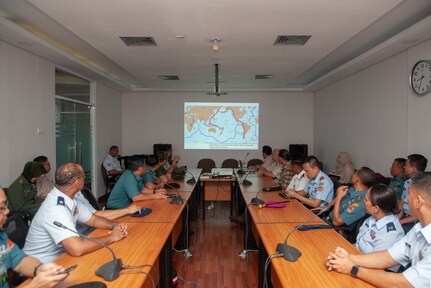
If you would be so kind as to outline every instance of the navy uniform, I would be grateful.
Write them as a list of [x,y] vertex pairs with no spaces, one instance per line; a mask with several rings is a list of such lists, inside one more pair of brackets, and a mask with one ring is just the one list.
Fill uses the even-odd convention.
[[[356,246],[362,253],[366,254],[374,252],[386,250],[391,247],[402,238],[405,236],[404,230],[398,219],[396,215],[391,214],[381,218],[378,222],[374,216],[370,216],[363,224],[360,228],[359,232],[356,239]],[[399,270],[399,266],[398,266],[388,269],[395,272]]]
[[411,266],[402,273],[413,287],[430,287],[431,285],[431,229],[431,224],[429,224],[425,227],[422,227],[421,223],[417,223],[405,236],[392,247],[387,250],[393,259],[405,267],[411,262]]
[[140,191],[144,188],[144,185],[142,177],[134,174],[131,170],[126,170],[119,179],[113,189],[108,199],[107,204],[108,209],[120,209],[125,208],[132,203],[132,198],[136,196],[140,195]]
[[[364,200],[365,195],[367,190],[354,191],[354,188],[349,188],[345,196],[341,199],[340,204],[340,217],[347,226],[349,226],[364,217],[366,213],[365,209]],[[334,217],[332,211],[329,215],[331,221],[331,225]]]
[[[4,265],[6,269],[15,269],[26,255],[22,251],[16,244],[9,240],[6,232],[0,230],[0,247],[1,259],[2,265]],[[9,287],[7,284],[7,274],[4,269],[4,274],[0,274],[0,287]]]
[[404,189],[404,185],[405,181],[404,177],[401,175],[399,176],[393,177],[390,181],[389,185],[396,194],[397,195],[397,199],[400,200]]
[[324,206],[329,204],[333,198],[333,184],[330,178],[322,171],[320,171],[316,178],[312,180],[310,180],[307,186],[304,191],[308,196],[309,199],[318,199],[322,200],[319,206]]
[[54,260],[65,251],[61,243],[64,240],[71,237],[77,237],[77,234],[66,229],[55,226],[52,222],[57,221],[64,225],[70,229],[77,232],[75,226],[77,221],[84,223],[91,219],[92,213],[82,203],[70,198],[55,187],[49,194],[36,214],[31,224],[23,251],[28,255],[36,257],[43,263],[50,262]]

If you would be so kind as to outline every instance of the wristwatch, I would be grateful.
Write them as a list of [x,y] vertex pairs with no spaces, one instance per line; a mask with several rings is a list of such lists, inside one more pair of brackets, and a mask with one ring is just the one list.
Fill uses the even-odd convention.
[[355,264],[352,268],[350,273],[351,275],[352,276],[356,278],[358,277],[359,270],[360,266],[356,265]]

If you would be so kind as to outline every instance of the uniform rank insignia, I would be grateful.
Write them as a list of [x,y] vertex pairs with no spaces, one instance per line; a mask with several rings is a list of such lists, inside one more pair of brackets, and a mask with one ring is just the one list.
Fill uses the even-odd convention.
[[357,201],[361,201],[362,199],[362,195],[360,195],[357,197]]
[[321,176],[319,180],[320,182],[320,180],[324,180],[326,178],[323,176]]
[[374,230],[370,230],[369,234],[372,240],[374,240],[376,237],[376,232]]
[[357,207],[360,205],[357,203],[353,203],[348,207],[347,211],[348,213],[352,213],[356,206]]
[[57,199],[57,206],[60,205],[61,206],[65,206],[65,201],[63,197],[59,196]]
[[318,192],[322,192],[324,188],[323,186],[319,186],[318,188]]
[[77,213],[78,215],[78,209],[76,206],[73,213],[73,215],[74,217]]
[[395,226],[393,222],[391,222],[386,225],[387,229],[387,232],[393,231],[397,231],[396,230]]

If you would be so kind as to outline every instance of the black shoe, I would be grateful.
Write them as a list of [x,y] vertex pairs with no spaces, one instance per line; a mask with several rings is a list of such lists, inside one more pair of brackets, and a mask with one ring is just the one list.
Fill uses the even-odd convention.
[[243,225],[245,221],[244,220],[244,215],[239,215],[237,216],[231,216],[229,217],[231,221],[232,222],[237,223],[235,224]]

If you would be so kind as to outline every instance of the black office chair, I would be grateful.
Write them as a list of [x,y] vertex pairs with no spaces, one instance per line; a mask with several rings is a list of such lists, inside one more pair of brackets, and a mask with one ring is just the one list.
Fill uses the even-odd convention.
[[224,160],[221,167],[224,168],[238,168],[239,166],[239,161],[235,159],[231,158]]
[[99,210],[101,210],[98,202],[96,198],[93,194],[88,188],[84,187],[81,191],[81,192],[83,195],[94,209]]
[[247,166],[248,167],[256,166],[258,165],[262,165],[263,163],[264,162],[260,159],[255,159],[257,158],[253,159],[252,159],[248,161]]
[[349,226],[345,225],[334,227],[334,229],[346,238],[349,242],[353,244],[356,243],[356,238],[359,232],[359,230],[362,225],[365,221],[371,215],[367,214]]
[[106,195],[111,192],[116,183],[115,179],[108,177],[108,174],[102,162],[101,167],[102,177],[106,188],[105,192],[105,196]]
[[200,160],[199,161],[197,165],[197,169],[198,168],[202,169],[202,173],[207,173],[211,172],[212,168],[215,168],[216,166],[215,161],[212,159],[208,158],[204,158]]

